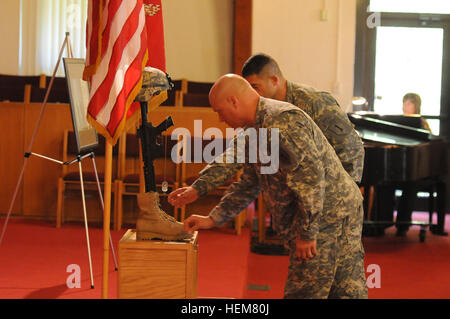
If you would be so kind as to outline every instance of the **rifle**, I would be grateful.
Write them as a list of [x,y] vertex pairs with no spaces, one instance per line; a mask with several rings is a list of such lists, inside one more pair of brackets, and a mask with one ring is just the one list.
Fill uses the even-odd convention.
[[156,138],[159,136],[170,127],[174,125],[171,116],[168,117],[156,127],[147,121],[148,106],[148,102],[144,101],[140,101],[141,108],[142,122],[137,131],[139,139],[141,140],[141,145],[144,165],[145,187],[145,192],[157,192],[153,160],[155,159],[164,156],[163,148]]

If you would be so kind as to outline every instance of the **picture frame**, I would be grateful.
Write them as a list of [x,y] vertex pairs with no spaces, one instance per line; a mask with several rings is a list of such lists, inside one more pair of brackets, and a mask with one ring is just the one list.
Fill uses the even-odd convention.
[[98,135],[96,130],[89,123],[86,118],[89,101],[89,83],[83,80],[83,73],[85,65],[85,60],[78,58],[64,58],[63,60],[67,83],[70,100],[70,104],[72,117],[73,127],[76,138],[78,153],[83,154],[92,151],[98,147]]

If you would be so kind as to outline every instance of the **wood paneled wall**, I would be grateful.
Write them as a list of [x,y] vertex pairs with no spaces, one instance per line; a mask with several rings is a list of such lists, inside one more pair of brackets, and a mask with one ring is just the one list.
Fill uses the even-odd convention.
[[242,67],[246,60],[251,56],[252,52],[252,0],[236,0],[234,10],[234,34],[233,41],[234,45],[233,48],[233,72],[236,74],[241,74]]
[[[0,186],[0,212],[3,214],[7,212],[24,162],[24,155],[29,145],[42,105],[38,103],[0,103],[0,125],[2,129],[0,136],[0,173],[2,177],[2,182]],[[13,210],[14,215],[35,216],[47,218],[55,215],[56,208],[57,180],[61,172],[61,165],[33,156],[28,159],[20,189]],[[31,151],[49,157],[61,160],[62,156],[62,133],[65,128],[72,126],[70,110],[69,106],[64,104],[47,104]]]

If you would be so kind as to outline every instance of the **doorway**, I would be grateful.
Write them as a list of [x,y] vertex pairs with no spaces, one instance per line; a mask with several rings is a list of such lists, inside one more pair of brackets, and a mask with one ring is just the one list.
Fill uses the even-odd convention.
[[[427,121],[433,133],[450,138],[450,1],[435,0],[430,2],[434,8],[427,8],[428,2],[369,0],[357,0],[357,23],[356,28],[355,59],[354,96],[361,96],[367,98],[369,110],[382,114],[402,114],[402,98],[407,93],[418,93],[422,100],[421,114]],[[439,10],[439,4],[445,6]],[[377,23],[368,24],[369,20]]]
[[[389,114],[402,114],[402,98],[407,93],[417,93],[421,98],[421,115],[426,116],[439,116],[441,103],[442,69],[443,43],[443,28],[437,28],[399,27],[393,26],[378,26],[376,36],[374,98],[374,112],[384,115]],[[428,123],[434,135],[439,135],[439,119],[427,119]]]

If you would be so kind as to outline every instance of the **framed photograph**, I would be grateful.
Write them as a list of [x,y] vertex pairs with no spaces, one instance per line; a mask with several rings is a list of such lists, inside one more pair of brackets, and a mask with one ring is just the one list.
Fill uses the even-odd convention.
[[85,65],[85,59],[69,58],[63,58],[68,89],[70,98],[70,102],[73,126],[79,154],[86,153],[96,149],[98,145],[98,136],[96,131],[88,122],[86,118],[89,101],[89,86],[88,82],[84,81],[82,77]]

